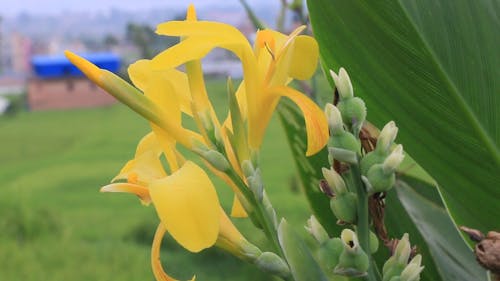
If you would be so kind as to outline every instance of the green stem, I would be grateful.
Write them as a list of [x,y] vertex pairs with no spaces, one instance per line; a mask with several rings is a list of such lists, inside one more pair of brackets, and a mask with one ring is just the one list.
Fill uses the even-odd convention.
[[231,170],[228,174],[231,179],[235,182],[239,189],[247,200],[253,206],[258,219],[266,236],[271,240],[274,251],[284,259],[285,257],[280,245],[276,229],[272,219],[269,215],[262,203],[258,202],[254,194],[250,191],[246,185],[241,179],[235,172]]
[[377,275],[374,269],[374,265],[370,251],[369,235],[370,235],[369,222],[368,195],[365,186],[361,179],[361,171],[359,165],[353,164],[351,167],[353,182],[356,189],[356,193],[358,198],[357,213],[357,222],[356,229],[359,242],[361,247],[367,254],[370,260],[370,266],[368,270],[368,275],[364,278],[369,281],[378,281]]

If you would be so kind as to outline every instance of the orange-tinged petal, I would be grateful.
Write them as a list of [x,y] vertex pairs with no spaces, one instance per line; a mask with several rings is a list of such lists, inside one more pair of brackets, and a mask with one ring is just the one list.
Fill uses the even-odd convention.
[[134,179],[130,182],[145,186],[149,185],[151,181],[161,178],[165,177],[166,175],[161,162],[157,153],[153,151],[146,151],[132,160],[128,161],[117,176],[113,178],[112,182],[117,180],[124,179]]
[[207,175],[202,169],[191,161],[187,161],[182,167],[171,175],[159,180],[153,181],[150,186],[150,194],[159,217],[169,232],[176,241],[185,248],[193,252],[198,252],[213,245],[217,238],[219,230],[219,202],[215,189]]
[[139,197],[141,203],[145,205],[149,205],[151,202],[151,200],[148,189],[145,187],[137,184],[123,183],[114,183],[105,186],[100,189],[101,192],[118,192],[131,193]]
[[328,129],[328,125],[326,117],[322,110],[309,97],[298,91],[289,87],[283,86],[277,86],[268,90],[270,95],[274,94],[287,97],[297,104],[303,113],[307,132],[307,148],[306,155],[310,156],[320,151],[326,144],[329,138]]

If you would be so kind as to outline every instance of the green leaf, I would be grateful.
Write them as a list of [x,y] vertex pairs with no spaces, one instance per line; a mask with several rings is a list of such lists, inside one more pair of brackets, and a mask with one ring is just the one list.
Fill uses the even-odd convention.
[[[486,271],[476,262],[475,257],[460,235],[445,209],[441,206],[418,193],[424,189],[437,191],[431,186],[413,178],[403,176],[402,180],[398,181],[395,188],[398,197],[412,221],[414,222],[420,233],[416,240],[424,239],[427,244],[425,251],[429,251],[438,272],[443,280],[461,280],[465,281],[472,280],[487,280]],[[390,214],[390,220],[402,222],[400,214],[394,215],[394,209],[389,206],[386,213]],[[429,257],[424,255],[423,260],[426,267],[424,274],[428,273],[429,268],[427,258]],[[438,200],[439,194],[435,191],[433,197]],[[390,203],[400,204],[393,199]],[[415,240],[411,237],[412,245]],[[423,280],[432,280],[424,277]],[[389,226],[392,230],[394,225]],[[420,250],[422,245],[418,245]]]
[[280,244],[290,268],[293,277],[295,281],[328,281],[328,278],[324,274],[318,264],[314,259],[311,253],[306,245],[283,218],[278,228],[278,235]]
[[303,116],[299,108],[291,101],[285,99],[280,102],[278,109],[278,115],[286,133],[288,139],[304,193],[309,203],[313,213],[330,235],[336,235],[340,234],[341,228],[335,224],[336,220],[330,209],[330,199],[319,190],[319,182],[323,177],[321,171],[321,167],[329,167],[328,158],[328,153],[326,148],[314,155],[309,157],[305,156],[307,145],[306,141],[307,139],[305,123]]
[[500,52],[498,48],[498,32],[500,25],[498,13],[500,6],[497,0],[466,1],[425,0],[415,1],[405,0],[363,1],[315,0],[308,2],[312,26],[319,44],[324,68],[337,70],[341,66],[346,68],[353,82],[355,94],[362,97],[367,104],[369,119],[379,127],[394,119],[400,128],[398,141],[439,184],[440,191],[456,223],[485,231],[498,228],[500,188],[500,123]]

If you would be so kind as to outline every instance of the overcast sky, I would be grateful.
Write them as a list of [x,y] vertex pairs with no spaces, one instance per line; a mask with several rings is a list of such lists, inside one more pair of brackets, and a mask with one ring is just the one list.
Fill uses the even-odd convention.
[[[59,14],[65,11],[87,11],[92,12],[107,11],[112,8],[119,8],[127,10],[141,10],[155,8],[166,8],[171,7],[177,9],[181,9],[187,7],[190,3],[194,3],[197,7],[206,6],[241,6],[238,0],[151,0],[62,0],[1,0],[1,4],[0,15],[12,16],[24,12],[28,12],[34,14]],[[247,0],[251,6],[265,3],[268,5],[272,2],[276,2],[276,5],[279,5],[280,0]]]

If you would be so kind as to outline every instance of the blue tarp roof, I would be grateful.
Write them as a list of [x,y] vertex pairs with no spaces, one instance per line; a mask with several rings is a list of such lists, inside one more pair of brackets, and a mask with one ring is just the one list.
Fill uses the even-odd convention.
[[[72,76],[83,76],[82,72],[72,65],[66,57],[62,55],[58,56],[34,56],[31,61],[35,76],[42,78],[52,78]],[[117,72],[120,67],[120,59],[116,54],[110,53],[94,53],[90,54],[85,54],[81,56],[98,66],[100,68],[108,70],[112,72]]]

